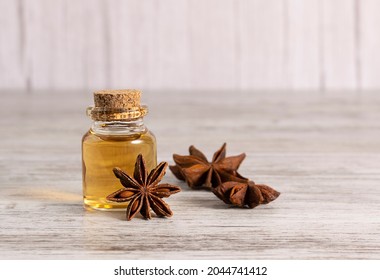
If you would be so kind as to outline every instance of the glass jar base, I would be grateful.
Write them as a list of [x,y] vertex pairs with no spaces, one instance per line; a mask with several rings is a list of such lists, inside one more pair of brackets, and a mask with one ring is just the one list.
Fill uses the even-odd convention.
[[96,200],[84,199],[84,208],[90,210],[109,211],[125,211],[128,205],[128,203],[113,204],[113,203],[108,202],[104,202],[100,200]]

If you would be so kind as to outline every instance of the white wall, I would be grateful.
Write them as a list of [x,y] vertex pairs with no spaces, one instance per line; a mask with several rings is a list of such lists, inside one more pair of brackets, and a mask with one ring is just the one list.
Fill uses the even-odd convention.
[[35,89],[65,89],[133,87],[155,89],[311,89],[316,90],[353,89],[380,89],[380,1],[376,0],[131,0],[0,0],[0,88]]

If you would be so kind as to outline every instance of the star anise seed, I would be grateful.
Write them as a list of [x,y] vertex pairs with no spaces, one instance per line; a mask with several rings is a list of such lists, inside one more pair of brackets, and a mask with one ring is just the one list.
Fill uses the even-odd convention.
[[281,193],[266,185],[255,184],[253,181],[250,181],[245,183],[230,181],[221,184],[217,187],[213,189],[213,193],[227,204],[231,204],[240,207],[244,208],[246,207],[253,208],[261,204],[266,204],[276,199]]
[[169,205],[164,202],[162,198],[167,197],[180,191],[180,187],[172,185],[166,183],[162,184],[158,184],[165,174],[165,171],[168,165],[168,162],[162,162],[148,174],[143,157],[140,153],[136,160],[133,178],[117,167],[112,170],[123,186],[124,187],[107,196],[108,200],[116,202],[125,202],[130,201],[126,212],[126,216],[128,221],[134,218],[135,215],[140,212],[142,216],[147,219],[151,219],[151,209],[159,216],[164,216],[169,217],[173,215]]
[[172,155],[176,165],[168,167],[179,180],[184,180],[191,188],[203,186],[210,188],[214,188],[224,182],[230,181],[241,182],[243,183],[248,181],[248,179],[240,175],[237,170],[245,157],[244,153],[236,156],[226,157],[226,143],[224,143],[220,149],[214,153],[211,163],[209,162],[204,154],[193,146],[188,147],[190,155],[186,156],[176,154]]

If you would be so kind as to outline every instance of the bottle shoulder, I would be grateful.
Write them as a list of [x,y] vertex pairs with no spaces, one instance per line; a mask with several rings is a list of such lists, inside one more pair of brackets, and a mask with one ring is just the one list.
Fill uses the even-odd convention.
[[86,132],[82,137],[82,142],[86,141],[87,139],[91,137],[90,129],[86,131]]
[[90,129],[83,135],[82,139],[82,143],[87,143],[108,142],[113,142],[130,141],[139,140],[145,142],[150,142],[155,144],[156,140],[155,136],[151,131],[147,129],[141,132],[122,135],[118,134],[117,135],[109,134],[99,134],[94,131]]
[[147,129],[146,134],[146,136],[154,139],[155,140],[156,139],[155,135],[151,130]]

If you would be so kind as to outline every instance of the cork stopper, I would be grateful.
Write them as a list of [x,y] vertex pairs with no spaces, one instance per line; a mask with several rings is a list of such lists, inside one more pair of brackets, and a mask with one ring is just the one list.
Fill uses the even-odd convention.
[[119,90],[102,90],[94,92],[94,99],[95,107],[87,107],[87,115],[91,117],[93,120],[100,121],[116,121],[131,120],[143,117],[147,114],[148,110],[147,106],[140,104],[141,91],[134,89],[121,89]]
[[98,107],[107,109],[116,108],[134,109],[140,107],[140,103],[141,91],[133,89],[121,89],[119,90],[102,90],[94,92],[94,99],[95,107]]

